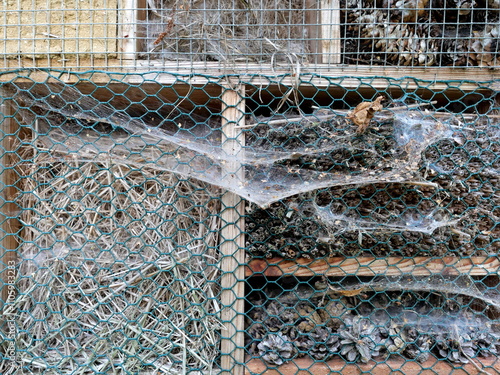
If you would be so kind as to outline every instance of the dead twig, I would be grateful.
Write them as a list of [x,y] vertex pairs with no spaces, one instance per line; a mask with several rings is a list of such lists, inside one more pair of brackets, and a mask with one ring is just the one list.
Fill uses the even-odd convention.
[[167,22],[166,30],[163,32],[161,32],[157,38],[153,43],[155,45],[159,45],[163,40],[166,37],[170,34],[172,30],[175,25],[174,20],[175,11],[176,11],[174,7]]
[[[346,116],[350,110],[337,110],[329,109],[333,114],[323,115],[310,115],[306,116],[285,118],[283,119],[266,121],[238,126],[235,127],[240,128],[250,128],[261,125],[266,125],[271,126],[306,120],[313,122],[317,121],[328,120],[334,118],[338,116]],[[390,114],[394,112],[397,112],[425,106],[433,105],[437,103],[437,101],[433,101],[428,103],[420,103],[404,106],[389,108],[381,110],[378,114]],[[439,112],[433,112],[437,114]]]

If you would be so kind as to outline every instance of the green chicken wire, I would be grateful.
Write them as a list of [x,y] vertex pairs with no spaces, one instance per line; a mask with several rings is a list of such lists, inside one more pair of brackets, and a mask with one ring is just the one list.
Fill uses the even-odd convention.
[[[192,373],[219,371],[226,355],[232,356],[231,369],[237,372],[245,360],[248,371],[259,373],[274,367],[284,375],[291,364],[312,372],[322,365],[339,374],[353,367],[391,366],[395,358],[422,369],[460,364],[470,372],[497,366],[498,332],[497,258],[498,246],[498,100],[488,81],[471,88],[471,82],[430,82],[408,79],[302,76],[301,86],[288,85],[287,76],[249,77],[237,106],[245,103],[244,110],[232,119],[221,106],[225,93],[237,88],[223,84],[224,77],[198,76],[207,83],[189,89],[189,77],[169,75],[171,83],[158,83],[162,74],[107,75],[104,85],[92,82],[92,74],[77,74],[73,84],[66,84],[56,72],[49,72],[45,80],[34,80],[35,72],[18,72],[16,79],[2,84],[3,99],[14,105],[12,120],[18,128],[10,149],[14,150],[17,194],[12,199],[19,211],[8,216],[23,225],[17,255],[16,298],[4,304],[4,318],[15,325],[15,338],[5,324],[3,373],[14,372],[13,362],[27,371],[46,373],[135,373],[139,372]],[[234,240],[220,233],[230,224],[245,238],[235,249],[246,253],[246,279],[234,278],[228,286],[222,280],[233,270],[223,269],[222,243]],[[383,107],[361,132],[349,114],[362,101],[372,102],[381,95]],[[226,190],[246,205],[234,218],[240,223],[228,222],[223,209]],[[232,122],[241,150],[235,153],[224,148],[224,122]],[[223,291],[236,289],[245,281],[245,294],[232,297],[245,305],[220,303]],[[234,354],[221,350],[221,337],[233,343]],[[221,313],[227,306],[234,313],[229,322]],[[243,314],[246,322],[241,326],[234,321]],[[225,331],[233,324],[234,335]],[[234,255],[236,266],[244,264]]]
[[[446,90],[432,90],[423,82],[415,81],[417,90],[407,90],[407,82],[393,80],[382,91],[369,79],[350,91],[347,78],[332,80],[340,86],[333,97],[312,95],[313,100],[299,92],[287,102],[290,112],[253,119],[246,144],[282,152],[289,151],[291,157],[284,162],[290,173],[305,176],[309,170],[340,176],[338,184],[293,195],[264,207],[254,204],[247,209],[247,251],[253,255],[247,285],[247,326],[246,351],[251,359],[248,366],[257,373],[276,368],[281,373],[347,373],[360,371],[386,373],[406,368],[405,372],[448,371],[459,368],[468,373],[496,371],[499,335],[497,278],[498,227],[494,218],[498,209],[498,197],[491,199],[498,188],[498,100],[496,91],[480,90],[465,93],[458,83],[448,82]],[[347,121],[361,100],[374,102],[380,94],[385,107],[365,129],[357,130],[354,121]],[[284,91],[265,101],[280,107]],[[391,149],[399,139],[409,139],[402,150]],[[330,148],[326,152],[308,153],[307,147],[317,150],[326,145]],[[368,181],[365,175],[385,178]],[[302,184],[315,183],[305,177]],[[412,133],[427,126],[428,131]],[[342,185],[341,174],[348,174]]]

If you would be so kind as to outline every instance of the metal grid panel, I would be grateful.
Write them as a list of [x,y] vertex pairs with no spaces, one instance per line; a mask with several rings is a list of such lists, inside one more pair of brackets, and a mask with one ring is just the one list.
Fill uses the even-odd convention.
[[298,71],[329,69],[340,66],[420,67],[496,67],[500,65],[499,20],[500,8],[497,0],[455,0],[446,2],[434,0],[407,1],[337,0],[312,1],[264,0],[253,2],[238,0],[208,0],[204,1],[164,0],[108,0],[104,3],[43,1],[34,0],[6,3],[2,11],[3,37],[0,50],[4,67],[50,66],[55,67],[111,67],[126,66],[140,68],[167,66],[171,68],[198,69],[235,69],[244,70],[281,69]]
[[[490,81],[466,92],[468,81],[442,82],[344,77],[328,80],[328,90],[311,84],[300,92],[283,77],[269,77],[268,84],[237,81],[237,77],[171,75],[176,84],[160,84],[166,72],[139,75],[111,74],[99,84],[92,81],[96,73],[73,75],[73,83],[65,83],[66,74],[27,71],[2,85],[2,101],[14,110],[2,120],[17,126],[3,133],[4,146],[12,156],[3,171],[4,229],[4,240],[11,232],[18,235],[17,262],[4,264],[17,272],[15,279],[3,277],[10,296],[4,300],[2,372],[79,373],[191,373],[224,371],[237,374],[245,368],[252,373],[345,373],[357,368],[379,374],[401,367],[414,374],[445,371],[458,364],[467,373],[500,371],[498,318],[499,182],[499,101]],[[208,82],[188,90],[187,83],[196,77]],[[326,78],[311,74],[310,82]],[[18,219],[22,229],[11,228]]]

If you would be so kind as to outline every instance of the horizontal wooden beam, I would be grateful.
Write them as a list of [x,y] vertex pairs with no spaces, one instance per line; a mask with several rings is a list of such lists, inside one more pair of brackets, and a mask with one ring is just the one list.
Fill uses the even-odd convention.
[[389,276],[398,276],[404,274],[411,274],[415,276],[425,276],[434,274],[449,275],[465,274],[475,276],[498,274],[500,267],[500,259],[496,256],[491,257],[472,257],[468,258],[452,257],[433,258],[427,257],[416,257],[412,258],[396,257],[381,258],[369,257],[348,258],[342,257],[323,258],[314,260],[304,259],[289,260],[281,258],[263,259],[252,259],[248,264],[246,270],[246,276],[280,276],[284,275],[305,276],[321,275],[342,277],[347,275],[370,276],[382,275]]
[[[168,64],[162,62],[143,60],[101,59],[79,58],[74,61],[59,62],[55,60],[31,59],[21,62],[17,60],[4,60],[4,66],[0,69],[0,73],[15,69],[51,69],[65,71],[69,74],[61,74],[59,78],[62,82],[71,83],[78,82],[79,77],[70,73],[87,72],[91,69],[102,72],[92,72],[92,81],[96,83],[106,83],[113,79],[122,79],[106,73],[128,74],[123,80],[138,85],[150,77],[158,83],[167,85],[179,83],[179,75],[189,77],[189,85],[203,85],[214,82],[217,77],[236,74],[242,81],[258,86],[286,85],[296,87],[297,83],[296,72],[291,70],[289,66],[272,66],[268,64],[253,64],[247,63],[227,65],[214,62],[179,62]],[[340,84],[343,89],[386,89],[389,82],[386,77],[396,79],[403,90],[414,90],[418,89],[442,91],[454,90],[453,85],[443,81],[464,81],[460,86],[460,91],[472,91],[484,86],[480,82],[492,81],[491,90],[500,90],[500,84],[494,82],[498,77],[498,70],[479,68],[424,67],[416,68],[339,65],[333,66],[326,64],[309,64],[301,67],[300,87],[311,86],[323,89],[332,87],[331,79],[342,78]],[[18,71],[0,75],[0,83],[17,78]],[[37,80],[37,74],[43,79],[45,73],[41,71],[32,71],[30,78]],[[426,85],[416,84],[415,79],[427,81]]]
[[247,362],[245,374],[250,375],[329,375],[335,373],[346,375],[368,374],[377,375],[395,374],[400,375],[457,375],[498,374],[500,371],[500,360],[496,357],[489,357],[487,358],[473,358],[474,363],[460,364],[453,364],[446,361],[440,361],[433,358],[421,363],[400,358],[381,359],[381,362],[372,361],[366,364],[360,363],[348,363],[338,358],[325,362],[315,362],[308,358],[299,358],[277,367],[267,365],[265,362],[259,359],[253,359]]

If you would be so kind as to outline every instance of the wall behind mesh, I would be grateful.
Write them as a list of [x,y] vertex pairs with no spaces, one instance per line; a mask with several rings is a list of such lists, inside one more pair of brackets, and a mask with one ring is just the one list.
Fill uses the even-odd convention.
[[92,67],[125,66],[137,68],[160,66],[182,69],[202,68],[211,69],[268,70],[272,68],[289,70],[319,70],[342,66],[419,67],[499,67],[499,8],[498,0],[441,1],[437,0],[375,1],[371,0],[355,1],[339,0],[317,1],[263,0],[252,2],[229,0],[193,1],[175,0],[109,0],[105,2],[72,2],[62,1],[6,2],[2,11],[3,37],[0,50],[5,67],[50,66]]
[[[3,373],[13,372],[12,362],[28,371],[52,373],[92,372],[135,373],[142,370],[175,373],[219,371],[225,355],[223,337],[234,344],[233,360],[253,373],[311,371],[344,372],[355,368],[380,372],[405,366],[419,374],[427,369],[449,371],[457,362],[469,373],[499,370],[498,293],[499,208],[498,181],[499,127],[497,94],[488,81],[471,88],[469,81],[430,82],[404,79],[303,76],[309,83],[304,91],[285,83],[289,77],[268,77],[268,83],[226,82],[228,77],[168,75],[175,84],[159,84],[166,72],[137,75],[97,73],[109,78],[104,85],[93,82],[96,73],[79,75],[67,85],[58,73],[22,72],[2,86],[2,101],[13,109],[3,121],[15,126],[3,135],[3,145],[12,157],[4,173],[3,201],[12,208],[3,218],[11,225],[18,219],[20,230],[4,229],[18,234],[15,293],[4,301]],[[232,284],[223,284],[230,272],[224,268],[221,247],[228,224],[225,191],[244,199],[240,227],[246,274]],[[226,332],[233,323],[220,314],[237,299],[244,301],[235,335]],[[246,104],[233,118],[222,107],[226,93],[244,86],[236,105]],[[360,123],[360,102],[376,103],[378,97],[383,109],[375,110],[373,121]],[[228,150],[227,124],[232,121],[239,148]],[[233,293],[232,301],[220,301],[224,290]],[[191,79],[207,83],[185,89]],[[246,283],[244,294],[238,296],[237,285]]]

